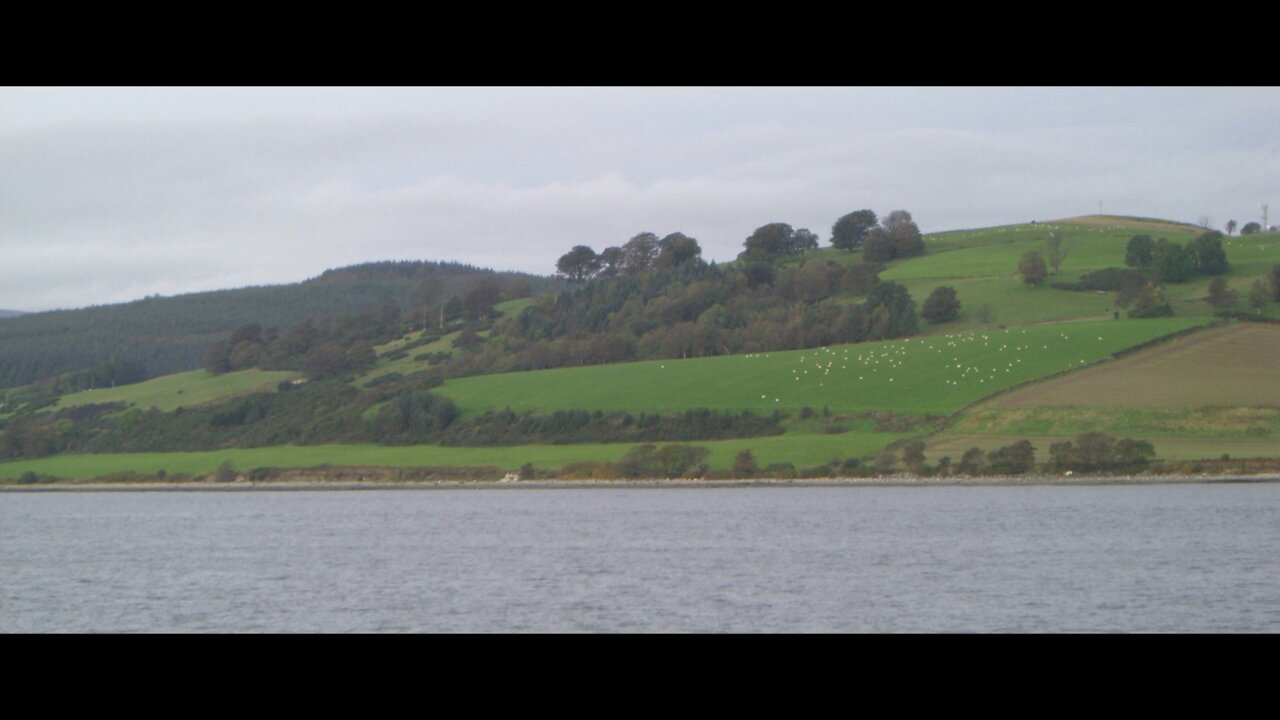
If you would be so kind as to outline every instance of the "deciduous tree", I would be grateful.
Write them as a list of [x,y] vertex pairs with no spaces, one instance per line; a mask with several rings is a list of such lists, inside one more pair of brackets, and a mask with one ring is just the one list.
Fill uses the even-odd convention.
[[1127,266],[1145,269],[1150,267],[1153,261],[1154,243],[1149,235],[1135,235],[1129,241],[1126,249],[1125,262]]
[[934,289],[924,303],[921,313],[924,318],[930,322],[936,324],[956,320],[961,304],[953,287],[941,286]]
[[864,209],[849,213],[837,220],[832,229],[831,245],[835,248],[847,251],[852,251],[861,247],[863,240],[869,231],[877,225],[878,221],[874,212],[868,209]]
[[1042,254],[1038,251],[1027,251],[1019,261],[1018,270],[1024,283],[1036,286],[1041,285],[1047,277],[1048,271]]
[[1236,292],[1229,289],[1226,279],[1222,277],[1215,277],[1210,283],[1208,289],[1207,302],[1213,307],[1220,310],[1230,307],[1236,304],[1238,300],[1238,296]]

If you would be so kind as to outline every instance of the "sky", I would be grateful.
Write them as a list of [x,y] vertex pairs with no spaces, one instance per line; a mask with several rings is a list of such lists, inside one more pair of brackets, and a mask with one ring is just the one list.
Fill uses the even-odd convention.
[[925,233],[1105,213],[1224,224],[1261,220],[1260,203],[1271,203],[1270,224],[1280,221],[1280,88],[582,87],[548,88],[0,87],[0,308],[29,311],[79,307],[208,290],[302,281],[330,268],[377,260],[449,260],[498,269],[552,275],[557,258],[579,243],[600,251],[644,232],[682,232],[698,240],[706,260],[731,261],[755,228],[775,221],[811,229],[827,244],[834,221],[852,210],[908,210]]

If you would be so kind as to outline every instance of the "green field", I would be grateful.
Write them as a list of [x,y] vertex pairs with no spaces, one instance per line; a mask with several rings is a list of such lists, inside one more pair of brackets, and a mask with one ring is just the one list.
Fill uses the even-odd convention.
[[[617,444],[539,445],[483,448],[465,448],[424,445],[407,447],[348,445],[285,446],[202,452],[65,455],[0,464],[0,479],[14,479],[27,472],[67,479],[84,479],[128,471],[151,475],[162,469],[168,474],[208,474],[226,460],[242,471],[260,467],[300,468],[324,466],[447,467],[494,466],[510,472],[529,462],[540,468],[557,468],[575,461],[616,461],[638,443]],[[822,464],[831,460],[870,455],[904,435],[891,433],[851,433],[840,435],[781,436],[691,443],[711,450],[708,462],[713,471],[728,469],[739,451],[751,448],[761,467],[776,463],[791,463],[798,467]]]
[[700,407],[722,410],[769,412],[779,408],[793,413],[806,406],[840,413],[885,410],[906,413],[949,413],[1001,389],[1107,358],[1116,351],[1194,326],[1202,320],[1171,318],[1155,320],[1096,321],[837,346],[827,348],[719,357],[642,362],[491,375],[447,381],[438,392],[453,398],[465,415],[490,409],[539,410],[588,409],[671,412]]
[[84,391],[63,396],[57,404],[53,406],[54,410],[90,404],[121,402],[143,409],[154,407],[166,412],[181,407],[187,407],[217,400],[223,400],[237,395],[264,390],[274,391],[277,384],[283,380],[299,377],[299,373],[287,371],[266,371],[251,369],[216,376],[205,369],[166,376],[130,385]]
[[1053,407],[1065,406],[1092,407],[1280,406],[1280,325],[1239,322],[1195,333],[1101,366],[1084,370],[1015,391],[996,399],[992,405],[1002,408]]
[[[375,351],[380,359],[374,367],[356,378],[355,384],[360,385],[379,377],[393,373],[409,374],[432,367],[426,362],[413,359],[415,356],[431,353],[453,351],[453,342],[460,335],[460,331],[445,334],[437,340],[410,350],[408,356],[394,360],[389,360],[384,357],[403,348],[410,343],[419,340],[425,332],[418,330],[385,344],[375,347]],[[536,298],[529,297],[499,303],[493,307],[499,314],[505,316],[517,314],[534,303]],[[479,331],[478,335],[484,337],[488,335],[488,331]]]
[[962,452],[973,445],[987,450],[1023,437],[1039,441],[1046,453],[1049,443],[1070,438],[1089,431],[1152,441],[1160,459],[1212,459],[1226,453],[1234,457],[1280,457],[1280,325],[1234,323],[1189,334],[1110,362],[1015,389],[965,411],[949,429],[928,442],[936,454]]
[[[1204,300],[1210,277],[1164,287],[1176,317],[1150,320],[1113,319],[1114,294],[1055,290],[1047,283],[1076,280],[1090,270],[1123,266],[1128,239],[1139,232],[1184,243],[1203,232],[1197,227],[1146,219],[1097,216],[927,235],[925,256],[892,262],[880,277],[905,284],[919,305],[940,284],[955,287],[963,306],[958,321],[935,326],[922,322],[923,335],[909,339],[778,352],[568,368],[454,379],[434,391],[452,397],[465,415],[506,408],[518,411],[589,410],[670,413],[695,408],[792,414],[785,436],[692,443],[711,448],[711,469],[726,470],[739,450],[751,448],[760,464],[791,463],[799,467],[873,454],[905,434],[870,432],[869,423],[843,422],[854,431],[823,435],[820,422],[794,419],[804,406],[838,415],[879,411],[913,415],[958,415],[949,430],[929,438],[928,455],[958,457],[971,446],[992,449],[1027,436],[1045,460],[1049,443],[1092,430],[1152,440],[1161,459],[1280,456],[1280,326],[1234,323],[1192,333],[1114,361],[1113,353],[1212,322],[1213,311]],[[227,459],[243,470],[259,467],[366,466],[493,466],[512,471],[528,461],[541,468],[557,468],[571,462],[616,460],[636,443],[473,448],[336,445],[239,449],[216,452],[63,456],[0,464],[0,478],[13,478],[27,471],[67,478],[86,478],[117,472],[207,474]],[[253,370],[216,376],[200,371],[65,396],[55,408],[115,401],[170,410],[269,388],[297,374]],[[1246,310],[1249,285],[1280,262],[1280,233],[1223,238],[1231,268],[1226,277]],[[385,357],[421,337],[418,331],[377,348],[378,365],[353,381],[358,385],[391,372],[407,374],[430,367],[413,356],[452,349],[456,331],[395,361]],[[1059,274],[1037,289],[1021,282],[1015,268],[1027,250],[1044,251],[1049,232],[1060,232],[1070,249]],[[862,255],[825,249],[786,262],[826,259],[849,265]],[[496,306],[508,316],[536,301],[530,297]],[[1280,303],[1271,303],[1263,314],[1280,318]],[[993,317],[980,322],[977,310],[989,305]]]

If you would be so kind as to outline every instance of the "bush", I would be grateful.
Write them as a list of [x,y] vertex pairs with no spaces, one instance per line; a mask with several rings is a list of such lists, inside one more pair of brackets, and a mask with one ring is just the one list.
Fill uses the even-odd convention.
[[954,287],[941,286],[934,289],[924,303],[921,313],[924,318],[930,322],[936,324],[951,321],[957,319],[961,305]]
[[756,459],[753,453],[749,448],[736,453],[732,467],[732,472],[735,476],[750,477],[754,475],[759,469]]

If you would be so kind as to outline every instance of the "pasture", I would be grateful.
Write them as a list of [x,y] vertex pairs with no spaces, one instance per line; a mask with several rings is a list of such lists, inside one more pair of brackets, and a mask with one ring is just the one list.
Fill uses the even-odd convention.
[[437,391],[452,398],[464,414],[501,409],[551,411],[571,409],[675,412],[697,407],[763,413],[779,409],[794,413],[806,406],[840,413],[885,410],[903,413],[949,413],[990,394],[1032,380],[1106,359],[1121,349],[1190,328],[1204,321],[1175,318],[1152,320],[1101,320],[844,345],[804,350],[555,369],[472,377],[448,381]]
[[[208,474],[226,460],[240,471],[261,467],[302,468],[323,466],[440,467],[494,466],[510,472],[529,462],[542,469],[557,468],[574,461],[616,461],[639,443],[539,445],[475,448],[445,447],[433,445],[399,446],[353,445],[282,446],[199,452],[61,455],[38,459],[0,463],[0,479],[14,479],[29,471],[65,479],[85,479],[130,471],[151,476],[162,469],[169,474]],[[840,435],[783,436],[689,443],[710,449],[709,466],[714,470],[729,469],[737,452],[751,448],[761,468],[773,463],[791,463],[798,467],[822,464],[836,458],[859,457],[875,453],[888,444],[905,436],[892,433],[851,433]]]
[[65,395],[52,407],[54,411],[65,408],[99,403],[120,402],[143,409],[154,407],[166,412],[176,409],[229,398],[237,395],[262,391],[274,391],[280,381],[299,377],[299,373],[288,371],[268,371],[250,369],[218,375],[202,370],[164,376],[138,383],[112,388],[101,388]]

